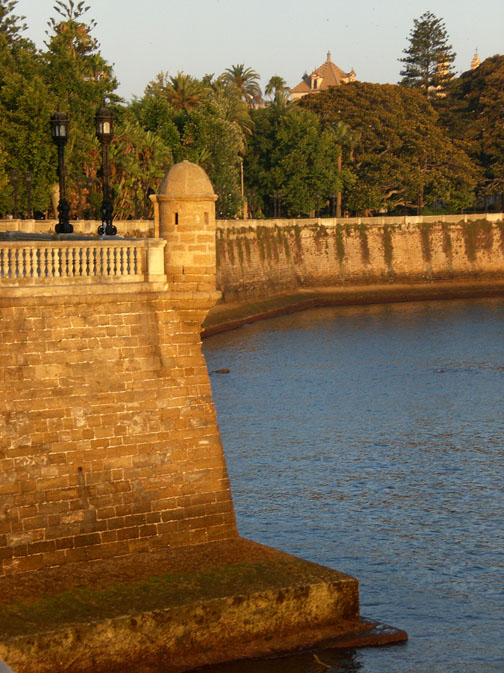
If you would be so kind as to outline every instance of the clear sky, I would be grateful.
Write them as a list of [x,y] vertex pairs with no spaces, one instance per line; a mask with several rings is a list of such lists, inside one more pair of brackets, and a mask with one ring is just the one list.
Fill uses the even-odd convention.
[[[102,55],[111,64],[120,83],[119,94],[127,100],[142,95],[146,84],[162,70],[174,75],[180,70],[197,77],[210,73],[219,74],[232,65],[242,63],[259,72],[263,88],[272,75],[281,75],[291,88],[298,83],[305,71],[310,72],[325,61],[327,52],[331,51],[333,61],[344,71],[355,70],[360,81],[397,83],[401,66],[399,62],[414,20],[428,10],[443,19],[453,48],[457,55],[455,66],[458,72],[467,71],[476,48],[481,59],[504,52],[504,0],[349,0],[318,0],[312,3],[308,0],[103,0],[87,0],[90,9],[85,16],[98,22],[94,34],[100,42]],[[15,14],[25,16],[29,28],[26,35],[42,48],[49,17],[56,16],[53,0],[18,0]]]

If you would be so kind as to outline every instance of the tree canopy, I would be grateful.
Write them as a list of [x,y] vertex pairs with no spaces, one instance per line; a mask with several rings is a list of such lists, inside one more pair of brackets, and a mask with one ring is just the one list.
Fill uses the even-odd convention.
[[226,69],[222,75],[222,79],[225,83],[236,87],[242,97],[251,108],[255,104],[261,102],[261,90],[259,84],[259,76],[257,72],[243,64],[238,64]]
[[267,214],[272,214],[274,193],[280,198],[284,214],[291,216],[307,215],[312,211],[319,210],[327,198],[337,193],[341,187],[341,177],[337,165],[339,149],[332,132],[322,127],[317,115],[307,110],[292,106],[285,107],[272,106],[253,111],[255,132],[250,142],[244,165],[247,184],[253,193],[253,207]]
[[273,103],[280,105],[286,105],[289,99],[290,91],[284,79],[278,75],[274,75],[269,80],[265,88],[265,95],[271,97]]
[[72,218],[96,215],[101,199],[100,146],[95,133],[94,113],[104,105],[111,107],[117,119],[110,153],[111,181],[118,218],[153,217],[149,195],[172,163],[186,159],[199,163],[208,173],[218,195],[218,217],[238,217],[243,208],[241,170],[250,213],[261,217],[280,213],[293,217],[317,213],[421,212],[425,207],[454,210],[473,205],[503,207],[504,181],[504,56],[493,56],[459,78],[452,77],[453,52],[442,20],[427,12],[415,21],[404,53],[401,86],[355,82],[328,88],[292,104],[285,79],[275,73],[266,84],[263,101],[257,72],[244,64],[231,65],[220,74],[198,78],[182,71],[160,72],[145,88],[144,95],[125,104],[116,94],[117,82],[111,65],[104,59],[94,33],[96,25],[84,0],[55,0],[44,49],[40,50],[24,36],[25,19],[16,12],[17,0],[0,0],[0,213],[49,212],[51,187],[57,180],[56,149],[49,134],[49,118],[58,108],[70,116],[70,133],[66,147],[67,189]]
[[330,88],[317,94],[303,98],[301,104],[317,113],[325,125],[345,122],[355,135],[352,167],[358,178],[346,192],[346,207],[351,210],[393,210],[398,207],[421,207],[442,201],[457,209],[470,203],[476,176],[467,155],[455,145],[437,123],[438,115],[419,91],[395,85],[370,84],[356,82],[342,86]]
[[452,138],[467,150],[474,164],[481,167],[478,185],[478,193],[483,196],[504,194],[504,56],[496,55],[485,60],[477,68],[464,73],[452,83],[442,110],[442,121]]
[[[51,96],[43,71],[43,62],[33,43],[22,35],[25,28],[24,18],[14,14],[17,2],[0,0],[0,207],[0,211],[13,211],[15,196],[19,212],[27,212],[30,199],[32,208],[45,210],[48,199],[50,181],[55,179],[55,169],[52,163],[52,149],[47,127],[51,106]],[[28,194],[28,181],[30,181],[30,194]]]
[[118,85],[111,67],[101,56],[98,42],[92,34],[96,25],[93,20],[86,22],[85,15],[89,9],[82,1],[75,3],[71,0],[57,0],[54,9],[58,16],[51,18],[49,22],[47,48],[44,58],[44,77],[49,89],[53,103],[70,117],[71,131],[66,149],[69,177],[88,176],[95,171],[98,145],[95,135],[94,118],[97,110],[104,104],[113,104],[120,101],[114,92]]

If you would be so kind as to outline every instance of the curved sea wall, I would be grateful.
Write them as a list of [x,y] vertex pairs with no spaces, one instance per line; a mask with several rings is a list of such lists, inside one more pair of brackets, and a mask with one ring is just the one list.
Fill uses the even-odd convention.
[[[330,288],[339,295],[338,301],[354,303],[352,288],[374,301],[415,298],[434,295],[439,298],[457,296],[456,285],[461,284],[465,295],[488,293],[483,287],[492,288],[504,281],[504,213],[441,216],[391,217],[333,219],[221,220],[216,222],[217,286],[223,295],[221,302],[211,313],[222,310],[223,305],[261,300],[283,293],[314,293],[320,296],[320,288]],[[155,221],[149,220],[115,221],[120,236],[126,238],[150,238],[159,236]],[[54,233],[55,220],[2,220],[0,224],[0,231]],[[96,233],[99,221],[73,221],[75,233],[85,235]]]
[[305,288],[368,286],[378,284],[431,283],[435,281],[476,281],[492,278],[504,278],[504,223],[502,214],[442,217],[356,218],[347,220],[315,219],[309,220],[219,221],[217,228],[217,282],[225,303],[240,302],[263,298],[282,292],[290,292]]

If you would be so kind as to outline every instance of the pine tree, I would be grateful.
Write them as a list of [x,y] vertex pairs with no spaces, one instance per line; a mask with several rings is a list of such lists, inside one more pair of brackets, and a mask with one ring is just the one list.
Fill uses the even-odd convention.
[[448,42],[448,37],[443,21],[430,12],[426,12],[418,19],[414,19],[414,26],[410,33],[409,39],[410,43],[409,47],[403,51],[406,56],[398,60],[405,64],[400,73],[402,77],[400,84],[409,87],[422,89],[429,98],[434,99],[442,95],[447,84],[454,76],[452,64],[456,56]]
[[0,39],[12,44],[21,39],[21,34],[26,28],[26,24],[24,24],[24,17],[14,15],[13,12],[17,4],[17,0],[0,0]]

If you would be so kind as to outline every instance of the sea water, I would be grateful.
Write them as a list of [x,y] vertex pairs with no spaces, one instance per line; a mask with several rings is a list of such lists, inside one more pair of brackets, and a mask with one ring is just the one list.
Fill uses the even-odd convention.
[[204,340],[204,350],[209,370],[228,368],[229,374],[212,374],[211,381],[241,535],[358,577],[360,584],[361,614],[408,631],[407,644],[352,650],[312,651],[279,659],[212,667],[213,673],[313,673],[325,671],[372,673],[503,673],[504,660],[504,300],[495,299],[315,309],[254,324]]

